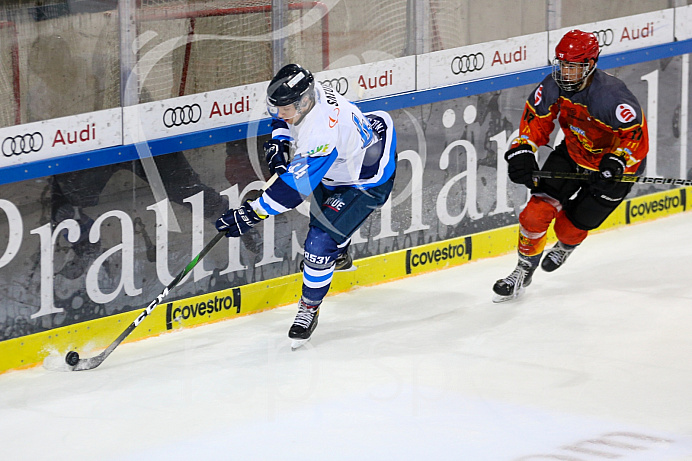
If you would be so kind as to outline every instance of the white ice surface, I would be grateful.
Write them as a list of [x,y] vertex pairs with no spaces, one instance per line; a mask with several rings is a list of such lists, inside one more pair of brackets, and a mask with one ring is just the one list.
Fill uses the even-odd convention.
[[516,258],[509,255],[327,298],[312,342],[293,352],[286,334],[296,310],[293,306],[120,346],[99,369],[81,372],[48,371],[42,367],[0,375],[0,460],[511,460],[518,461],[557,460],[692,460],[692,213],[686,214],[590,236],[559,271],[549,274],[539,271],[522,299],[503,304],[491,304],[491,285],[514,268]]

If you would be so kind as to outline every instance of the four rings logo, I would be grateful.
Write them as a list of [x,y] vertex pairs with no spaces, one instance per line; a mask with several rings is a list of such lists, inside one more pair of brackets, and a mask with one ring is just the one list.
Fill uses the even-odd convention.
[[166,127],[169,128],[176,126],[186,125],[199,122],[202,115],[202,109],[197,103],[192,105],[186,105],[181,107],[169,108],[163,113],[163,122]]
[[592,32],[596,37],[601,48],[612,45],[614,40],[614,34],[613,30],[609,28],[604,30],[592,31]]
[[2,152],[4,156],[9,157],[16,155],[27,154],[33,152],[37,152],[42,148],[44,143],[42,134],[39,131],[34,133],[29,133],[12,137],[5,138],[2,144]]
[[343,96],[347,93],[349,87],[348,80],[344,77],[340,77],[338,78],[330,79],[319,82],[324,86],[329,86],[335,90],[338,93]]
[[485,57],[481,52],[469,55],[455,56],[451,62],[451,70],[456,75],[480,70],[484,67],[485,61]]

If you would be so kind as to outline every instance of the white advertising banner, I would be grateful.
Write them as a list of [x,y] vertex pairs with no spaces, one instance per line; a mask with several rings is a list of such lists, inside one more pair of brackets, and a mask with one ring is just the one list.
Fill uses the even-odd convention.
[[315,77],[318,82],[329,84],[340,94],[353,101],[391,95],[416,90],[415,73],[416,60],[414,56],[381,61],[355,66],[324,71],[316,73]]
[[136,105],[123,108],[124,126],[125,133],[124,142],[129,144],[221,127],[269,117],[266,106],[266,90],[268,81],[253,84]]
[[674,41],[674,9],[669,9],[602,21],[554,30],[549,32],[549,40],[550,60],[554,57],[554,48],[568,30],[576,29],[594,33],[598,39],[602,55],[612,54],[639,48],[672,42]]
[[472,45],[424,54],[417,57],[417,90],[443,86],[486,77],[540,67],[548,65],[547,48],[547,33],[539,33]]
[[[125,132],[124,143],[129,144],[258,120],[269,117],[266,106],[266,91],[269,81],[259,83],[158,101],[126,107],[123,110]],[[365,99],[415,90],[415,56],[407,57],[321,72],[315,74],[316,81],[330,84],[341,94],[352,100]]]
[[683,6],[675,8],[675,37],[678,41],[685,40],[692,38],[692,5]]
[[2,128],[0,128],[0,150],[3,154],[0,158],[0,168],[58,157],[72,154],[115,146],[122,144],[122,121],[120,108],[105,110]]

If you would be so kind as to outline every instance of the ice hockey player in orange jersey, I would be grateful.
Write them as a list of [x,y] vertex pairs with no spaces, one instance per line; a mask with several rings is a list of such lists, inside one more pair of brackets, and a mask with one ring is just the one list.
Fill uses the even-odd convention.
[[[519,217],[518,265],[510,275],[497,281],[493,287],[495,303],[518,297],[531,282],[534,271],[540,263],[543,270],[551,272],[562,266],[567,258],[586,237],[589,231],[600,226],[629,193],[633,183],[615,182],[612,177],[624,174],[637,174],[643,172],[648,148],[648,137],[646,121],[640,104],[622,81],[596,67],[599,55],[598,41],[593,34],[571,29],[556,46],[552,74],[547,76],[529,96],[520,123],[519,137],[514,139],[505,155],[510,180],[531,188],[531,198]],[[539,170],[535,154],[539,146],[547,145],[557,119],[565,139],[549,154],[541,171],[589,173],[589,181],[544,178],[535,181],[532,171]],[[547,239],[546,232],[552,220],[558,241],[542,258]]]

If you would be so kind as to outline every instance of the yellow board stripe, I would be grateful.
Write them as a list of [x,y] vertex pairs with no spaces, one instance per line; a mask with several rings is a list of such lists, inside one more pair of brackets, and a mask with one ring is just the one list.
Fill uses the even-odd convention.
[[[518,225],[505,227],[356,260],[357,271],[336,272],[331,286],[330,295],[347,291],[356,286],[374,285],[418,274],[460,265],[475,260],[502,255],[516,250]],[[291,274],[286,276],[159,305],[128,337],[128,342],[159,335],[168,331],[202,325],[255,313],[297,302],[301,292],[302,274]],[[85,357],[94,355],[111,343],[142,311],[137,310],[0,342],[0,373],[39,365],[52,352],[64,355],[70,350],[76,350]],[[608,218],[598,231],[644,221],[686,211],[692,187],[661,192],[627,200]],[[548,235],[550,241],[555,239],[551,228]]]

